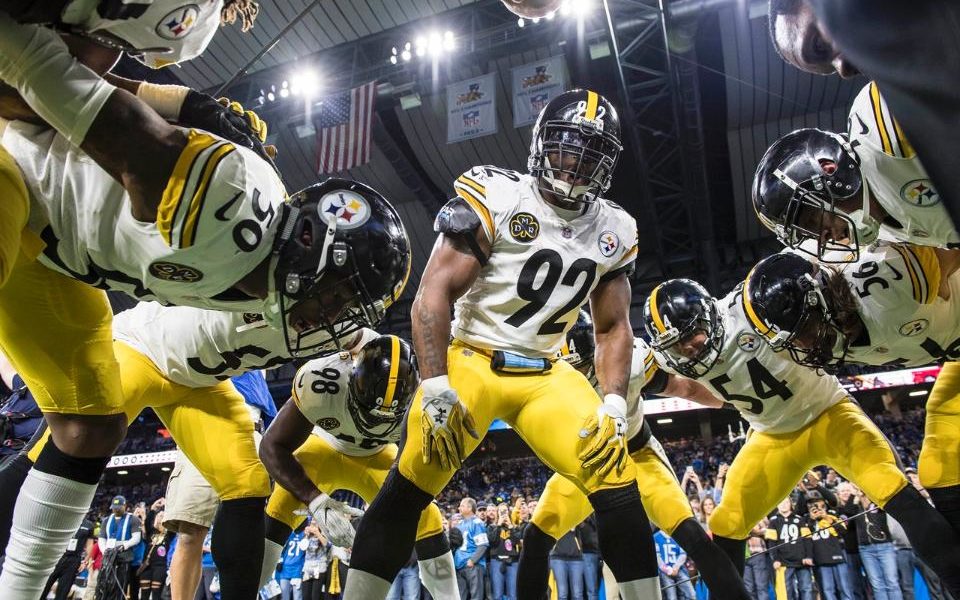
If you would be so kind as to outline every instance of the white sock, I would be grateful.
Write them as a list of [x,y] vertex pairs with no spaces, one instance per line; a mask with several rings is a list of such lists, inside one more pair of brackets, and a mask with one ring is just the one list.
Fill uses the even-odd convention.
[[418,561],[421,582],[435,600],[460,600],[455,568],[452,552],[447,552],[440,556],[430,559]]
[[271,578],[273,577],[283,549],[283,545],[278,544],[270,539],[264,539],[264,555],[260,580],[260,588],[266,585]]
[[391,587],[392,583],[372,574],[351,568],[347,577],[342,597],[343,600],[381,600],[385,599]]
[[625,582],[618,582],[620,595],[623,600],[661,600],[661,590],[659,577],[653,577]]
[[10,539],[7,547],[0,577],[0,586],[4,600],[37,600],[47,580],[66,548],[69,540],[76,534],[91,504],[97,486],[83,483],[31,469],[19,493],[13,516]]

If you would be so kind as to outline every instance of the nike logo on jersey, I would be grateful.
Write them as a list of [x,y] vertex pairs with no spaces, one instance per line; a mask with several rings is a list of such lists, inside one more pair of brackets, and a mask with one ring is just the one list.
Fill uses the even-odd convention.
[[215,218],[220,221],[230,221],[226,214],[240,198],[243,194],[243,192],[238,192],[226,203],[215,211]]
[[870,132],[869,128],[862,118],[857,113],[856,118],[860,125],[861,129],[858,135],[866,135]]

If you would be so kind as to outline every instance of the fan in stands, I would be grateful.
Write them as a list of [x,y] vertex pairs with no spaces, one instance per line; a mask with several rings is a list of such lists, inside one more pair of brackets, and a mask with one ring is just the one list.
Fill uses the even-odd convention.
[[539,18],[544,17],[560,8],[563,0],[501,0],[506,8],[518,16],[524,18]]

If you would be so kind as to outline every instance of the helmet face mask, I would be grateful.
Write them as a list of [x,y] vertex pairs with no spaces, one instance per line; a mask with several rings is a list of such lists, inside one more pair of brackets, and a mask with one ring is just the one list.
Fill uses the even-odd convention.
[[609,188],[622,147],[620,140],[620,124],[616,111],[605,98],[585,90],[570,90],[552,100],[542,111],[534,127],[528,164],[529,171],[536,178],[539,189],[561,202],[577,206],[583,203],[592,203]]
[[651,340],[651,347],[662,356],[670,368],[689,378],[698,379],[710,372],[722,353],[725,333],[716,302],[699,284],[688,280],[673,280],[660,285],[653,291],[645,306],[644,323]]
[[354,361],[354,367],[349,381],[348,408],[355,426],[360,433],[373,438],[389,438],[401,425],[420,381],[416,359],[409,344],[396,336],[386,335],[373,340],[363,347]]
[[409,241],[402,223],[394,208],[375,190],[357,182],[339,179],[330,179],[297,193],[284,208],[284,216],[274,253],[271,296],[276,309],[266,316],[271,325],[284,332],[288,349],[294,357],[328,353],[341,349],[339,340],[365,327],[373,328],[381,321],[388,307],[398,299],[408,280],[411,265]]

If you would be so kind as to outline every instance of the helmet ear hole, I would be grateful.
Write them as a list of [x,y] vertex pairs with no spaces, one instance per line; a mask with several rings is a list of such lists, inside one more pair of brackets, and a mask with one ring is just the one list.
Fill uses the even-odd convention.
[[819,161],[821,168],[826,175],[830,176],[837,172],[838,166],[836,162],[830,159],[821,158]]
[[312,246],[314,238],[313,225],[312,220],[307,219],[303,221],[303,225],[299,233],[298,240],[302,245],[308,247]]

